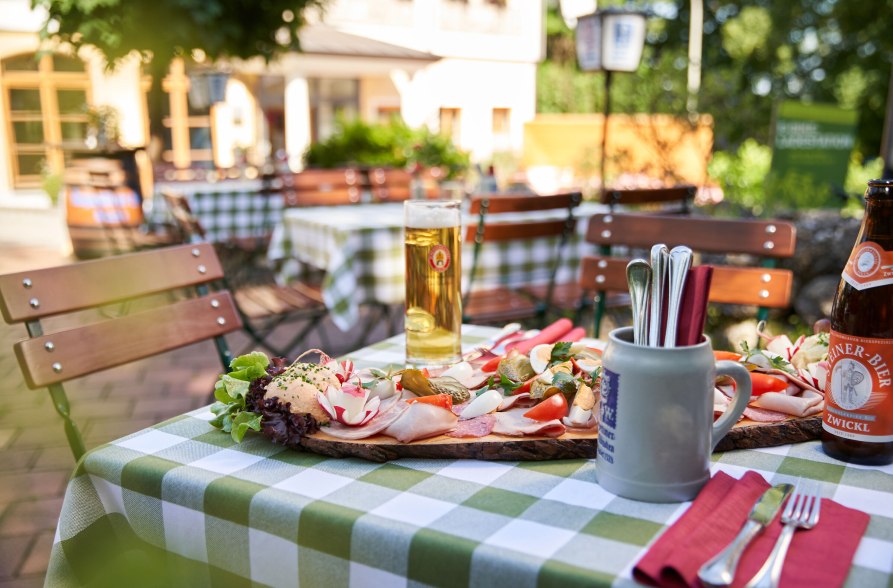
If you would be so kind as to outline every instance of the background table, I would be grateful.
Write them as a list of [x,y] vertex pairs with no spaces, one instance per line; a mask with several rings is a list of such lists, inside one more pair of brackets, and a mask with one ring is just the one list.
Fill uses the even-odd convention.
[[151,209],[146,215],[148,224],[173,223],[161,192],[165,189],[181,193],[187,197],[193,214],[198,218],[206,232],[208,241],[215,243],[221,243],[236,239],[267,239],[279,223],[284,205],[282,195],[278,193],[263,193],[263,181],[258,180],[227,180],[213,183],[205,182],[191,182],[161,183],[157,185]]
[[[282,265],[281,279],[285,281],[299,275],[306,266],[326,270],[322,288],[324,300],[334,323],[342,330],[347,330],[358,322],[360,305],[366,303],[400,304],[405,298],[403,224],[403,205],[390,203],[289,209],[284,212],[281,223],[274,231],[268,253],[269,259]],[[517,241],[483,245],[475,286],[516,286],[548,282],[550,263],[556,253],[559,238],[545,238],[521,242]],[[609,210],[604,204],[584,203],[575,210],[578,221],[575,233],[570,240],[557,277],[558,282],[576,280],[581,257],[596,251],[584,238],[590,215]],[[492,221],[530,218],[530,214],[489,214]],[[463,272],[470,272],[472,244],[463,245]],[[535,213],[538,219],[564,218],[566,212]],[[476,222],[476,216],[464,222]]]
[[[595,460],[540,462],[480,462],[465,460],[401,460],[380,465],[355,459],[340,460],[284,449],[255,434],[239,445],[209,425],[210,411],[202,408],[89,452],[80,464],[67,489],[47,578],[47,586],[75,585],[74,574],[91,572],[91,563],[109,569],[129,547],[142,547],[143,559],[129,557],[126,569],[140,569],[132,561],[147,561],[156,576],[165,564],[177,570],[176,585],[248,585],[249,581],[278,586],[345,586],[468,585],[521,588],[539,586],[633,586],[629,571],[651,542],[689,507],[685,504],[647,504],[615,497],[597,486]],[[826,457],[816,442],[772,448],[715,454],[713,468],[738,477],[753,468],[774,484],[802,477],[819,481],[823,495],[872,516],[847,581],[847,586],[889,586],[893,579],[893,466],[878,468],[850,466]],[[403,337],[395,337],[349,355],[362,367],[403,363]],[[481,341],[496,330],[485,327],[466,327],[462,338],[467,346]]]

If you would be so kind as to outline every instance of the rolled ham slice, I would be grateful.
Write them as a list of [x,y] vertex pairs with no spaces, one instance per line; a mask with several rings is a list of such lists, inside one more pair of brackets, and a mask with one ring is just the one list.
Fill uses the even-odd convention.
[[823,397],[819,394],[806,389],[800,396],[791,396],[785,393],[775,392],[766,392],[750,402],[749,406],[777,412],[796,417],[807,417],[821,413],[823,406]]
[[536,436],[559,437],[567,430],[560,420],[538,421],[523,417],[524,410],[517,409],[504,412],[495,413],[496,422],[493,428],[493,433],[511,436]]
[[533,406],[538,402],[531,398],[529,392],[525,392],[516,395],[505,397],[498,408],[497,411],[501,412],[509,410],[512,408],[528,408]]
[[454,429],[459,418],[451,411],[435,405],[420,403],[413,403],[404,411],[384,430],[382,434],[395,438],[399,441],[405,443],[442,434]]
[[494,414],[488,414],[459,422],[454,429],[445,435],[457,438],[466,438],[471,437],[476,438],[485,436],[491,433],[496,421]]

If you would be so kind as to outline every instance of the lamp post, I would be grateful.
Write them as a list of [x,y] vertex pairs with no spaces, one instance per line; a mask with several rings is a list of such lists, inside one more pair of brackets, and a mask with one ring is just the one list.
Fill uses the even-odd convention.
[[582,71],[601,71],[605,72],[602,144],[600,166],[602,197],[606,191],[606,151],[608,131],[608,120],[611,112],[610,91],[613,72],[634,72],[638,67],[644,47],[645,35],[646,13],[641,11],[613,8],[610,8],[577,18],[576,45],[578,64]]

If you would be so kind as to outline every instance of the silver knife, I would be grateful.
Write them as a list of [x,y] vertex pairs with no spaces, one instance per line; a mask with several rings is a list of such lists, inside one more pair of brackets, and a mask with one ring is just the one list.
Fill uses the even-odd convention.
[[736,569],[741,556],[751,540],[763,530],[774,518],[780,509],[785,499],[794,487],[790,484],[778,484],[768,489],[754,505],[745,524],[733,541],[724,549],[703,565],[698,572],[698,577],[708,587],[722,587],[729,586],[733,581]]

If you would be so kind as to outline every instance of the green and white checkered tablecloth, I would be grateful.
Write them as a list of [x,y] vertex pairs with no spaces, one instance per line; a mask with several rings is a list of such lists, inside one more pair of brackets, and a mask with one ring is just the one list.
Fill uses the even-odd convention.
[[[217,184],[202,184],[202,187],[182,191],[187,196],[192,212],[200,221],[207,234],[207,240],[213,243],[222,243],[233,239],[268,238],[280,221],[283,208],[283,199],[280,193],[261,193],[262,184],[259,180],[254,182],[242,181],[230,187],[227,183]],[[158,194],[153,200],[153,207],[146,219],[150,224],[172,222],[163,197]]]
[[[239,445],[208,425],[209,411],[202,408],[90,451],[79,465],[67,488],[47,578],[47,586],[74,586],[94,572],[131,571],[138,579],[158,579],[162,569],[174,570],[169,586],[248,585],[333,587],[346,586],[483,586],[520,588],[546,586],[632,586],[631,569],[652,542],[688,508],[688,504],[648,504],[615,497],[598,486],[594,459],[542,462],[493,462],[407,459],[381,464],[354,459],[333,459],[282,448],[255,434]],[[893,586],[893,467],[853,467],[826,457],[816,442],[772,448],[714,454],[713,470],[737,476],[754,469],[773,484],[803,477],[819,481],[824,496],[871,514],[871,521],[857,552],[846,587]],[[360,366],[402,364],[403,338],[396,337],[350,354]],[[472,346],[496,331],[484,327],[466,327],[463,342]]]
[[[268,253],[269,260],[283,262],[280,278],[285,281],[299,275],[305,265],[326,271],[322,287],[324,300],[336,325],[346,331],[358,322],[360,305],[366,303],[400,304],[405,298],[403,224],[403,204],[388,203],[349,206],[287,209],[283,215],[283,222],[274,231]],[[558,249],[558,237],[484,245],[474,286],[517,286],[548,281],[550,264]],[[559,282],[576,280],[581,257],[595,251],[584,239],[588,216],[608,210],[603,204],[585,203],[576,209],[577,229],[566,250],[557,278]],[[463,248],[463,272],[470,273],[472,245],[466,243]],[[523,214],[491,214],[491,219],[514,220]],[[543,214],[538,212],[540,218],[563,218],[564,210]]]

